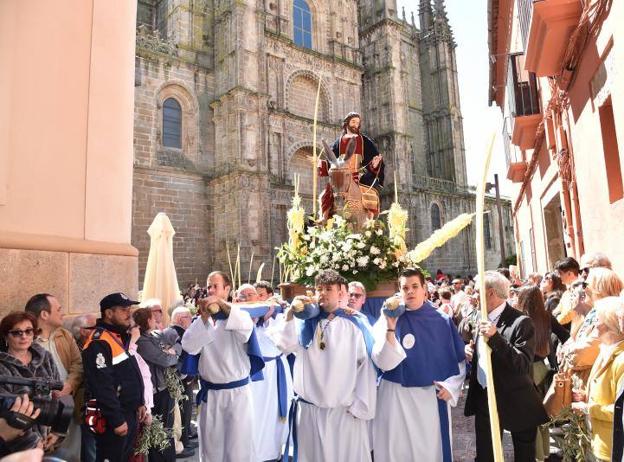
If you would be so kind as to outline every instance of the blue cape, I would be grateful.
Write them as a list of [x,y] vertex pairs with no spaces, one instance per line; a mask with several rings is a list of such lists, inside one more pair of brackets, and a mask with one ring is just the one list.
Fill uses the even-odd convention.
[[459,373],[458,363],[465,361],[464,343],[450,317],[440,312],[427,301],[419,310],[408,310],[398,318],[395,335],[402,346],[405,335],[412,334],[415,339],[414,347],[408,349],[404,348],[407,356],[397,367],[382,374],[382,379],[401,384],[406,387],[421,387],[433,385],[433,381],[442,381]]

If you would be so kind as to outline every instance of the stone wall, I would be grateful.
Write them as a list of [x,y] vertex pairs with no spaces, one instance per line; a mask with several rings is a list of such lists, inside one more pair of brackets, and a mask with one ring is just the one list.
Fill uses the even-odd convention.
[[173,239],[173,247],[174,261],[181,289],[197,278],[205,278],[212,264],[210,249],[213,222],[210,218],[210,207],[204,178],[200,175],[184,173],[178,170],[163,168],[155,169],[135,167],[133,195],[133,216],[132,243],[139,251],[139,286],[142,287],[149,252],[150,240],[147,231],[157,213],[162,212],[167,214],[176,233]]

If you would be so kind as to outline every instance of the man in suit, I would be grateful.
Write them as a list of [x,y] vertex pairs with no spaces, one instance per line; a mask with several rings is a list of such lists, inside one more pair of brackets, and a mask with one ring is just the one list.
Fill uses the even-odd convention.
[[479,289],[485,291],[488,319],[480,322],[476,340],[466,346],[466,358],[472,361],[472,369],[465,409],[465,416],[475,416],[477,462],[494,461],[491,438],[486,385],[484,359],[479,360],[479,348],[472,345],[478,345],[478,337],[482,336],[492,350],[492,363],[497,405],[501,428],[511,432],[516,462],[535,462],[535,443],[538,426],[549,420],[534,385],[532,377],[532,367],[535,345],[534,328],[532,320],[513,308],[506,302],[509,292],[510,281],[503,275],[494,271],[487,271],[485,275],[484,287]]

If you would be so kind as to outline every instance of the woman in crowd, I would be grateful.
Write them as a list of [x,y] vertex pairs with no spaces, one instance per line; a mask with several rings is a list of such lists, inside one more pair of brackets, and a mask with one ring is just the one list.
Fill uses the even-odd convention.
[[[153,405],[152,414],[161,416],[164,427],[171,431],[174,423],[174,416],[173,411],[174,401],[167,387],[165,376],[166,369],[177,365],[179,352],[169,347],[163,346],[160,338],[154,332],[156,325],[156,320],[150,308],[141,308],[134,311],[133,318],[140,330],[141,335],[136,342],[138,353],[147,364],[150,370],[153,389]],[[173,436],[169,445],[164,451],[150,450],[149,455],[150,462],[159,461],[173,462],[176,457]]]
[[574,407],[584,411],[588,414],[592,431],[591,437],[592,453],[597,460],[604,461],[611,460],[613,445],[614,404],[618,392],[624,384],[624,334],[618,318],[618,311],[622,310],[622,300],[618,297],[608,297],[595,302],[594,307],[596,317],[594,328],[600,343],[599,348],[600,352],[591,370],[589,377],[587,393],[574,394]]
[[454,317],[454,312],[453,307],[451,303],[451,299],[452,295],[449,289],[441,289],[439,292],[440,301],[439,310],[447,315],[452,318]]
[[[519,288],[517,307],[518,310],[525,313],[532,319],[535,329],[535,352],[533,366],[533,379],[540,396],[544,397],[551,381],[551,368],[544,361],[550,353],[551,333],[555,333],[562,342],[566,341],[569,335],[566,330],[561,327],[553,316],[545,308],[542,292],[535,284]],[[539,426],[536,441],[536,460],[543,460],[549,456],[549,432],[547,426]]]
[[584,388],[586,388],[588,376],[598,355],[600,342],[593,331],[597,321],[595,303],[606,297],[618,296],[624,287],[623,282],[615,272],[606,268],[592,268],[586,282],[587,286],[585,291],[588,302],[592,307],[586,315],[575,336],[570,338],[562,347],[561,355],[563,367],[571,369],[576,379],[582,383]]
[[544,298],[546,310],[552,313],[558,305],[562,295],[566,288],[563,284],[559,275],[554,272],[548,272],[543,277],[539,286]]
[[[18,377],[43,379],[55,381],[60,381],[60,376],[51,354],[33,341],[37,332],[37,320],[32,314],[22,311],[14,311],[4,317],[0,323],[0,338],[2,342],[0,349],[0,375]],[[21,436],[7,444],[11,453],[41,446],[45,451],[57,441],[57,436],[49,433],[49,427],[34,425]],[[0,392],[12,394],[27,394],[32,391],[27,386],[0,383]]]

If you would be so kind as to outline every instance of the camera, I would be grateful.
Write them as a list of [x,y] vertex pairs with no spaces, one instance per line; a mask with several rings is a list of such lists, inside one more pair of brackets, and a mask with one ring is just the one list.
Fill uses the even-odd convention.
[[14,412],[10,410],[18,395],[12,394],[0,393],[0,417],[5,418],[10,425],[24,430],[35,424],[51,427],[51,431],[62,435],[66,434],[72,419],[74,407],[72,396],[64,396],[58,399],[49,398],[50,390],[60,390],[64,387],[62,382],[43,379],[6,376],[0,376],[0,384],[22,385],[31,389],[29,396],[35,408],[40,408],[40,413],[33,423],[26,419],[20,418],[21,414]]

